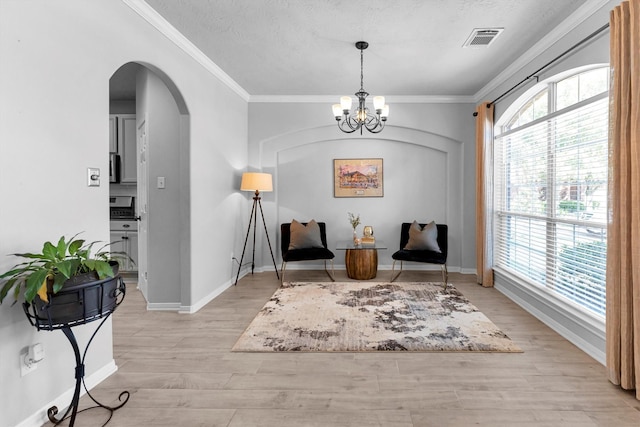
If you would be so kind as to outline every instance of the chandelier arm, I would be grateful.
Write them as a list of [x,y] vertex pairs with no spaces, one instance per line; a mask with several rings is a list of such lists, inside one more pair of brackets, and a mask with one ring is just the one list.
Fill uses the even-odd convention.
[[379,116],[374,114],[368,113],[365,121],[367,125],[373,123],[377,126],[380,122],[381,121]]
[[368,127],[366,127],[369,132],[376,134],[381,132],[384,128],[384,122],[382,122],[382,124],[377,125],[372,129],[371,129]]
[[351,119],[349,116],[345,116],[345,120],[344,118],[343,120],[338,122],[338,126],[341,131],[345,133],[352,133],[356,131],[359,127],[355,127],[355,128],[351,125],[350,120]]
[[350,129],[357,130],[361,128],[361,124],[359,120],[358,121],[357,116],[349,115],[347,121],[347,123]]
[[379,133],[384,127],[385,121],[382,121],[379,116],[374,115],[372,114],[368,114],[365,122],[365,126],[368,131],[374,133]]

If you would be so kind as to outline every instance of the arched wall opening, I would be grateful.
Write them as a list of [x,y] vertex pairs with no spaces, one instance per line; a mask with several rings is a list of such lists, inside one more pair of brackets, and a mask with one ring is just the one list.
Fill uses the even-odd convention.
[[189,154],[190,139],[189,128],[189,112],[185,101],[180,91],[169,76],[153,65],[142,62],[130,62],[120,67],[110,79],[110,115],[116,115],[124,111],[135,114],[135,150],[130,149],[120,154],[121,161],[133,162],[133,159],[122,159],[135,153],[136,181],[110,184],[110,195],[125,195],[135,197],[135,207],[138,223],[136,265],[138,287],[146,298],[149,309],[179,310],[182,306],[189,305],[191,292],[190,285],[190,232],[189,213],[190,209]]
[[[446,223],[450,226],[449,245],[449,263],[453,271],[460,271],[462,263],[463,209],[463,142],[428,132],[415,129],[387,126],[383,133],[371,137],[354,139],[342,134],[336,134],[335,126],[323,126],[271,138],[260,143],[261,170],[274,175],[274,192],[262,194],[266,217],[273,219],[274,226],[269,231],[270,236],[278,236],[274,249],[277,262],[282,261],[279,246],[279,224],[295,219],[301,221],[314,220],[327,222],[327,233],[330,249],[334,250],[337,241],[350,239],[352,231],[347,218],[349,212],[360,214],[362,224],[358,231],[362,231],[362,225],[372,225],[376,238],[384,241],[389,249],[379,253],[380,270],[390,268],[392,262],[391,255],[399,247],[400,223],[416,220]],[[334,198],[334,159],[381,158],[383,162],[383,196],[362,198]],[[267,266],[270,262],[268,247],[263,240],[262,265]],[[296,263],[289,268],[319,268],[313,263]],[[343,265],[345,255],[335,250],[337,267]]]

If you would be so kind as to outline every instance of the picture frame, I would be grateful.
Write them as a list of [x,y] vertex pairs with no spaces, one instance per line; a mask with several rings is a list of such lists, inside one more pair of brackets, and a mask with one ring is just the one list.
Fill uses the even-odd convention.
[[351,197],[357,198],[362,197],[383,197],[383,158],[356,158],[354,159],[334,159],[334,197],[338,198]]

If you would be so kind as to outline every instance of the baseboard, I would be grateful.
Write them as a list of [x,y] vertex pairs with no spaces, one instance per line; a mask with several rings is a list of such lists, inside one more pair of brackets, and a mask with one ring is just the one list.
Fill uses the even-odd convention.
[[179,303],[147,303],[147,310],[150,311],[179,311],[181,308],[181,304]]
[[[191,305],[184,305],[180,303],[148,303],[146,308],[150,311],[172,311],[184,314],[192,314],[198,311],[235,283],[235,277],[227,281],[220,285],[207,295]],[[241,270],[238,280],[251,272],[246,268]],[[264,270],[263,268],[257,269],[256,267],[255,272],[260,272]]]
[[[66,409],[71,401],[75,390],[75,384],[68,390],[40,409],[35,413],[20,423],[15,427],[39,427],[50,422],[46,414],[50,407],[55,406]],[[86,388],[90,390],[117,371],[117,366],[114,359],[110,362],[91,375],[85,377]],[[81,396],[87,393],[83,386],[81,387]]]
[[[191,305],[180,305],[178,308],[178,312],[182,314],[192,314],[198,311],[210,302],[235,283],[235,277],[234,280],[230,280],[224,283],[216,288],[210,293],[198,301]],[[246,273],[240,275],[240,278],[243,277]]]
[[606,366],[606,348],[604,324],[565,303],[558,299],[546,294],[543,290],[539,290],[531,286],[519,284],[518,279],[502,272],[495,272],[495,288],[524,309],[538,319],[600,363]]

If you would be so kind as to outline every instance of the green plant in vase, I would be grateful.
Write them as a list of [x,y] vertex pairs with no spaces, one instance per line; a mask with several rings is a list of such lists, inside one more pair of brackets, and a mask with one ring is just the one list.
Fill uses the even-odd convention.
[[348,213],[349,221],[353,229],[353,241],[356,246],[359,242],[359,238],[358,237],[356,228],[360,223],[360,216],[359,214],[355,215],[353,213],[349,212]]
[[107,244],[94,253],[92,251],[94,246],[97,242],[86,243],[84,239],[77,239],[77,234],[67,240],[63,235],[55,245],[47,240],[44,244],[40,253],[17,253],[12,255],[27,259],[27,261],[15,265],[8,271],[0,275],[0,280],[5,280],[0,289],[0,304],[11,291],[16,302],[22,295],[26,303],[30,304],[37,295],[43,302],[48,302],[48,295],[58,293],[67,281],[78,275],[86,273],[94,273],[98,279],[113,277],[117,274],[117,259],[127,255],[120,253],[111,253],[105,250]]
[[[22,307],[30,323],[40,331],[62,330],[73,349],[76,362],[75,377],[76,381],[73,400],[60,420],[54,417],[58,414],[58,409],[55,405],[46,410],[49,421],[56,425],[70,417],[69,425],[73,426],[78,409],[78,402],[81,386],[84,381],[84,360],[94,335],[102,326],[107,318],[123,300],[126,292],[126,286],[118,271],[118,263],[115,258],[127,259],[128,255],[119,252],[113,253],[106,251],[107,243],[94,252],[93,247],[97,242],[87,243],[76,234],[69,239],[61,236],[56,244],[49,241],[44,242],[39,253],[17,253],[12,255],[26,259],[0,275],[0,304],[11,292],[16,303],[22,296],[24,300]],[[77,340],[72,330],[73,326],[81,325],[99,319],[103,319],[86,345],[82,359]],[[120,408],[128,401],[129,391],[124,391],[119,395],[120,405],[113,407],[104,406],[91,397],[97,406],[113,411]]]

